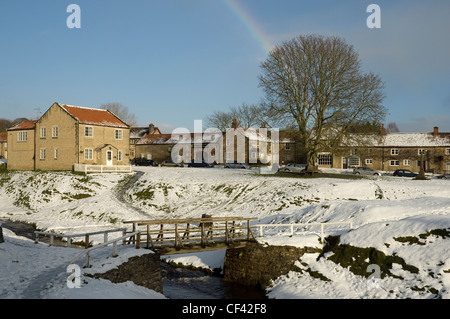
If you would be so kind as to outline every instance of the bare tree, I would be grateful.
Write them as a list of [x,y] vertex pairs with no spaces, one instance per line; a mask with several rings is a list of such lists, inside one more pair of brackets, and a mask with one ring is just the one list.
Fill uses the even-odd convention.
[[396,123],[394,122],[392,122],[387,125],[387,127],[386,132],[391,133],[395,133],[400,132]]
[[237,119],[239,126],[245,129],[252,127],[257,128],[263,123],[267,123],[267,119],[265,116],[265,108],[260,105],[243,103],[243,104],[237,107],[230,107],[228,112],[217,111],[207,117],[207,123],[210,127],[214,127],[219,129],[223,131],[227,128],[230,128],[232,123],[233,119]]
[[130,126],[137,126],[137,122],[134,114],[130,113],[128,107],[124,106],[120,103],[109,103],[105,104],[102,104],[100,108],[108,110],[118,117],[124,122]]
[[284,123],[288,126],[295,125],[298,132],[297,141],[305,154],[308,171],[316,170],[316,160],[318,152],[328,150],[339,145],[353,124],[369,121],[378,121],[385,117],[385,110],[381,103],[384,97],[383,92],[384,85],[378,75],[372,73],[362,74],[358,53],[341,38],[312,35],[297,37],[274,48],[270,53],[268,59],[261,64],[262,73],[259,78],[261,86],[264,90],[267,102],[269,115],[275,119]]

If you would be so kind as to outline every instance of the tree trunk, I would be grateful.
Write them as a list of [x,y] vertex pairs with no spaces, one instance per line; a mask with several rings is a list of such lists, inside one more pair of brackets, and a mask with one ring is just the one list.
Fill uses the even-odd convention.
[[3,233],[1,223],[0,225],[0,243],[3,243],[4,241]]

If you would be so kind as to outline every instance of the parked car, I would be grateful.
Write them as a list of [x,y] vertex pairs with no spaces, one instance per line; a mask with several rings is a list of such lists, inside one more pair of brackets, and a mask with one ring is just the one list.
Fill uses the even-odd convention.
[[437,176],[438,179],[450,179],[450,174],[445,174]]
[[293,163],[289,163],[284,166],[284,167],[280,169],[280,171],[285,172],[294,172],[299,173],[303,171],[306,167],[308,165],[304,164]]
[[249,169],[252,167],[249,165],[244,163],[238,162],[234,161],[236,162],[225,163],[224,165],[224,168],[236,168]]
[[163,161],[160,165],[163,167],[183,167],[183,164],[181,163],[174,163],[174,162],[170,160],[167,160]]
[[147,159],[145,158],[135,158],[133,161],[134,165],[139,166],[158,166],[158,163],[156,161]]
[[193,160],[192,159],[191,163],[188,164],[188,167],[203,167],[210,168],[214,167],[212,165],[208,163],[203,160],[202,161],[197,163]]
[[5,169],[7,166],[7,160],[5,159],[0,159],[0,167],[4,165]]
[[398,169],[400,170],[396,170],[393,174],[393,176],[406,177],[415,177],[419,175],[416,173],[411,172],[410,170],[404,169]]
[[381,173],[378,171],[371,169],[373,168],[367,167],[355,167],[353,170],[353,174],[360,175],[370,175],[381,176]]

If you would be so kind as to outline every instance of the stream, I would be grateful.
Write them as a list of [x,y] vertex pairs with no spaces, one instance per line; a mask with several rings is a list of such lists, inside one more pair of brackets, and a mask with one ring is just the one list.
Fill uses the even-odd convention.
[[[260,289],[223,281],[222,276],[215,274],[210,274],[202,270],[197,270],[175,267],[165,262],[161,262],[162,281],[163,289],[163,294],[170,299],[262,299],[266,298],[264,292]],[[37,229],[32,225],[21,222],[16,222],[6,219],[0,218],[0,222],[3,228],[6,228],[21,236],[34,240],[35,236],[34,231]]]
[[260,289],[243,285],[223,281],[220,275],[209,274],[204,271],[191,269],[174,267],[165,262],[161,262],[163,294],[169,298],[174,299],[262,299],[266,298],[264,292]]

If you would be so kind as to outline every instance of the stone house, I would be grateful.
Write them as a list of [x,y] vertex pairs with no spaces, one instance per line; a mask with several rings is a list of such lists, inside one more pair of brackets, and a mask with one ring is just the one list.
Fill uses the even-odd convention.
[[6,132],[2,132],[1,134],[0,132],[0,159],[7,159],[7,134]]
[[[9,159],[8,169],[35,170],[72,170],[74,164],[106,165],[129,165],[129,159],[130,127],[111,112],[107,110],[65,105],[55,102],[34,124],[21,123],[12,128],[8,129]],[[24,125],[28,128],[26,132]]]
[[34,153],[35,133],[35,125],[37,121],[24,121],[6,130],[7,132],[8,158],[8,169],[21,170],[31,170],[35,169]]
[[359,136],[353,139],[350,143],[332,152],[323,152],[318,154],[317,163],[319,167],[324,167],[348,169],[359,166],[365,166],[370,167],[376,170],[387,171],[394,171],[398,169],[408,169],[414,172],[418,172],[422,169],[427,172],[438,173],[450,172],[450,133],[441,133],[437,127],[430,133],[386,133],[383,126],[381,134]]
[[142,157],[138,154],[136,154],[136,145],[139,140],[145,136],[149,134],[152,135],[157,135],[161,134],[161,132],[158,127],[155,127],[153,123],[150,123],[149,126],[145,127],[131,127],[130,130],[130,160],[134,159],[137,155],[137,157]]
[[[148,134],[141,138],[136,144],[136,157],[143,157],[148,159],[152,159],[160,163],[165,160],[171,160],[172,148],[177,147],[184,150],[189,153],[189,159],[183,159],[184,163],[197,159],[202,159],[208,162],[214,162],[219,164],[223,164],[227,161],[237,161],[249,164],[266,164],[272,161],[270,133],[262,134],[260,129],[266,129],[263,124],[259,130],[248,129],[248,130],[239,129],[237,122],[235,118],[229,130],[230,134],[226,132],[212,131],[206,131],[201,134],[187,132],[178,134]],[[282,132],[279,132],[279,156],[280,162],[286,160],[290,162],[294,160],[295,156],[294,140]],[[184,154],[182,150],[176,154]]]

